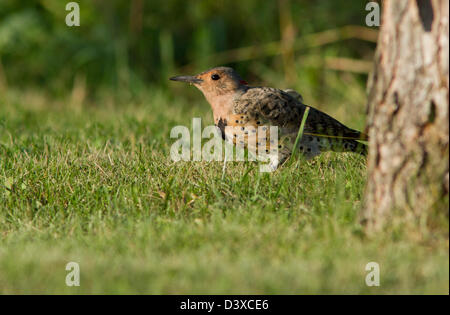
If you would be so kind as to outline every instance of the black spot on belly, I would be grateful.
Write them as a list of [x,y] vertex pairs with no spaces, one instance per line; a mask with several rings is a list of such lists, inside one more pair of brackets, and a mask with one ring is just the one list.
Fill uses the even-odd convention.
[[225,128],[227,125],[227,120],[225,119],[220,118],[216,126],[220,129],[223,141],[224,139],[225,141]]

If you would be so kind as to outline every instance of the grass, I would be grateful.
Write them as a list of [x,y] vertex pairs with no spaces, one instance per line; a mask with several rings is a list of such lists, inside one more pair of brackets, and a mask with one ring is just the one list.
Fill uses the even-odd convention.
[[[376,235],[366,236],[358,220],[366,178],[365,159],[357,155],[327,153],[311,161],[294,160],[273,174],[259,173],[255,163],[229,162],[222,181],[222,164],[218,162],[172,162],[169,156],[171,141],[169,134],[171,127],[179,124],[190,125],[192,117],[203,117],[211,123],[211,113],[199,93],[175,97],[156,90],[132,101],[124,101],[119,107],[106,96],[93,106],[75,106],[69,102],[51,101],[40,94],[11,92],[0,96],[0,293],[55,293],[248,294],[360,293],[364,294],[449,293],[448,222],[437,227],[417,230],[393,226]],[[363,104],[356,97],[346,108],[359,105],[358,110],[345,110],[333,103],[325,110],[351,126],[361,128]],[[65,286],[66,264],[71,261],[78,262],[81,270],[81,284],[78,288]],[[380,287],[367,287],[365,265],[372,261],[378,262],[381,268]]]

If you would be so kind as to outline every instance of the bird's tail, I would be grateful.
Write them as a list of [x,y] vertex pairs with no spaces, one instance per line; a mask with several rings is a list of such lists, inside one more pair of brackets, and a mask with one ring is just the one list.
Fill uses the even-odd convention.
[[357,143],[356,147],[353,152],[358,153],[364,156],[367,156],[368,152],[368,145],[361,142],[355,141]]
[[367,156],[368,150],[368,146],[365,144],[361,142],[351,139],[335,139],[332,144],[331,150],[333,151],[340,152],[353,152],[358,153],[364,156]]
[[367,156],[368,150],[368,146],[365,144],[361,142],[359,142],[355,140],[345,140],[343,144],[344,148],[344,151],[353,152],[358,153],[364,156]]

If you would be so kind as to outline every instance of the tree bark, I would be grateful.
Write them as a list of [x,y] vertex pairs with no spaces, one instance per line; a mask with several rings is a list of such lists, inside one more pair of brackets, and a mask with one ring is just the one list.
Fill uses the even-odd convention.
[[449,0],[385,0],[383,4],[382,22],[375,59],[375,66],[368,83],[368,129],[369,137],[368,178],[364,208],[362,212],[362,220],[371,227],[378,230],[386,223],[396,218],[407,219],[422,219],[436,210],[448,214],[449,169]]

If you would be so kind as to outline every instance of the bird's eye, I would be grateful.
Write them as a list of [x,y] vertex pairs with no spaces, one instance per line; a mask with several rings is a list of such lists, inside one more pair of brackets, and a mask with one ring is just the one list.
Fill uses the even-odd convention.
[[220,76],[217,74],[213,74],[211,77],[212,80],[216,80],[220,79]]

